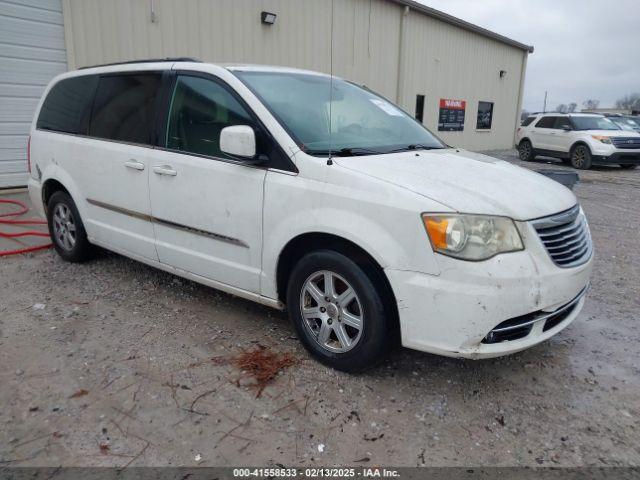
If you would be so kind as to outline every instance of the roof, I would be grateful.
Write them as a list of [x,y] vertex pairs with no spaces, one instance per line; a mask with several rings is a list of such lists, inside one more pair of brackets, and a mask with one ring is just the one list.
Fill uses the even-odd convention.
[[533,112],[527,116],[562,116],[583,117],[604,117],[604,115],[598,113],[592,112],[566,112],[549,111],[545,112]]
[[412,0],[389,0],[395,3],[405,6],[431,17],[466,30],[486,37],[525,51],[529,53],[533,53],[534,47],[519,42],[476,25],[465,21],[453,16],[427,6]]

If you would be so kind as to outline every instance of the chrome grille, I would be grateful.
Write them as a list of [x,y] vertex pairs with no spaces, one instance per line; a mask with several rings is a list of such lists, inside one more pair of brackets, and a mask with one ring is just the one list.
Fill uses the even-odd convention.
[[549,255],[556,265],[565,268],[574,267],[584,263],[592,256],[592,243],[587,222],[578,205],[571,209],[548,217],[534,220],[531,222]]
[[640,149],[640,137],[611,137],[611,140],[614,146],[619,149]]

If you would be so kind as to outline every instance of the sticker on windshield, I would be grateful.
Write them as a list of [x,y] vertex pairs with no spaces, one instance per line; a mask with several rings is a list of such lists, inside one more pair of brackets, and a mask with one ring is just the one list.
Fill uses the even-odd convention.
[[402,116],[402,112],[391,104],[383,100],[379,99],[370,99],[371,102],[378,107],[388,114],[394,116]]

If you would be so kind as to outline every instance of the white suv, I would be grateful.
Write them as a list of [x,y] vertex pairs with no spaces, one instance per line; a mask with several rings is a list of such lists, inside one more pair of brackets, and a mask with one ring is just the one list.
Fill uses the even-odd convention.
[[288,312],[301,341],[316,358],[338,369],[358,371],[380,360],[398,337],[406,347],[455,357],[482,358],[516,352],[546,340],[572,322],[582,308],[592,266],[592,244],[586,219],[572,192],[553,180],[494,158],[449,147],[403,111],[380,96],[346,81],[313,72],[274,67],[220,66],[192,61],[163,61],[106,66],[67,73],[54,79],[43,95],[31,130],[29,191],[34,205],[46,216],[57,253],[68,261],[86,261],[97,245],[183,277]]
[[560,113],[545,113],[528,117],[517,130],[517,146],[520,158],[524,161],[532,161],[537,154],[560,158],[578,169],[588,169],[595,164],[617,164],[624,168],[634,169],[640,162],[640,133],[624,131],[615,123],[602,115],[579,113],[564,114]]

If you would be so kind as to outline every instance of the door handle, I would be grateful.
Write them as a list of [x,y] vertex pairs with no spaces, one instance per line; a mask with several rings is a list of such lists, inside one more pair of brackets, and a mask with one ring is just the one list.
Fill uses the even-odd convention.
[[155,173],[159,175],[174,176],[178,175],[177,174],[177,171],[173,170],[171,166],[167,165],[163,165],[161,166],[157,166],[153,167],[154,174]]
[[125,167],[136,170],[141,171],[145,170],[145,166],[143,163],[133,160],[129,160],[131,161],[126,161],[124,164]]

